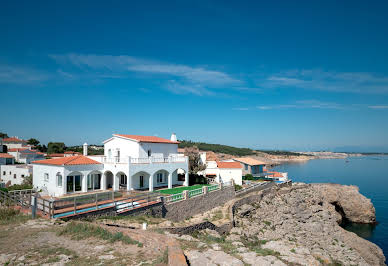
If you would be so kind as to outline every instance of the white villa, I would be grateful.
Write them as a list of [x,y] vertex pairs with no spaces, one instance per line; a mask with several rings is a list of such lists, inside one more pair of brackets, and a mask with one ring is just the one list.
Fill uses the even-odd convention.
[[181,154],[178,154],[178,143],[175,134],[172,134],[170,140],[158,137],[148,136],[113,134],[113,136],[104,142],[104,156],[87,156],[87,145],[85,142],[83,155],[65,157],[61,158],[42,160],[33,162],[33,186],[38,189],[41,189],[49,195],[57,197],[62,196],[67,194],[109,190],[147,190],[152,191],[157,187],[166,187],[171,188],[175,185],[181,185],[188,186],[188,158]]

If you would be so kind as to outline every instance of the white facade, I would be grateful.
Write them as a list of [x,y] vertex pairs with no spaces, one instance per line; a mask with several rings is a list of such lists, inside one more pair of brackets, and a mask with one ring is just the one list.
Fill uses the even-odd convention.
[[[60,196],[71,193],[111,189],[116,190],[123,189],[127,190],[142,189],[147,189],[151,191],[157,187],[166,187],[171,188],[175,185],[184,185],[188,186],[188,158],[181,154],[177,153],[178,144],[176,142],[168,142],[161,143],[148,141],[147,136],[145,141],[139,140],[113,135],[113,137],[104,142],[104,156],[74,156],[80,159],[87,158],[94,160],[96,164],[70,165],[49,165],[53,160],[42,161],[42,163],[34,163],[34,172],[33,183],[34,187],[42,189],[52,196]],[[69,160],[72,158],[60,158],[54,160]]]
[[45,159],[45,158],[42,154],[38,154],[37,152],[30,150],[26,149],[28,150],[23,150],[11,151],[7,152],[11,155],[14,156],[16,162],[27,164],[31,163],[33,161]]
[[8,185],[13,185],[17,184],[19,185],[23,183],[24,179],[32,174],[32,166],[26,165],[1,165],[0,168],[0,182],[5,184]]
[[206,165],[206,169],[200,174],[202,174],[210,178],[214,178],[215,183],[224,183],[229,182],[233,179],[235,183],[235,184],[242,185],[242,169],[240,168],[219,168],[217,162],[215,161],[207,161]]

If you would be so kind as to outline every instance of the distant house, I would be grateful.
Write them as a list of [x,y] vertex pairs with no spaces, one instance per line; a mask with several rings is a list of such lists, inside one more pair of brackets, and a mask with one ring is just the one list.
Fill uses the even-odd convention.
[[242,169],[240,163],[236,162],[229,162],[211,161],[207,161],[206,164],[206,168],[205,170],[200,172],[199,174],[205,175],[208,179],[214,182],[219,183],[224,183],[229,182],[234,179],[235,184],[242,185]]
[[45,158],[43,154],[43,153],[40,152],[35,150],[31,150],[27,148],[23,147],[21,148],[12,148],[8,150],[8,153],[14,157],[16,162],[21,163],[28,164],[32,162],[33,161],[41,160]]
[[[63,157],[67,157],[74,156],[83,155],[79,152],[69,151],[65,151]],[[52,155],[51,157],[53,157]]]
[[14,164],[14,160],[15,160],[14,156],[11,155],[7,153],[0,153],[0,165],[9,165]]
[[20,165],[16,164],[17,165],[11,164],[9,165],[1,165],[0,168],[0,183],[3,183],[5,187],[7,187],[13,185],[19,185],[23,183],[26,177],[30,176],[32,173],[32,167],[33,166],[24,164]]
[[3,138],[2,141],[3,145],[7,146],[8,150],[10,149],[17,148],[21,148],[32,149],[30,148],[32,147],[27,145],[27,141],[20,139],[17,137],[12,137],[8,138]]
[[263,175],[264,172],[265,174],[265,167],[266,163],[263,162],[249,157],[245,157],[243,158],[233,158],[234,161],[240,163],[242,167],[242,171],[243,175],[250,174],[254,176],[259,176]]

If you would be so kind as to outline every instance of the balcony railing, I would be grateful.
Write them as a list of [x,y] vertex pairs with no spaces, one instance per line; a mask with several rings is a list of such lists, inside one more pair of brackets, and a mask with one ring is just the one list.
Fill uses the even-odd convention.
[[158,157],[139,158],[127,157],[120,157],[114,156],[116,157],[109,157],[105,156],[103,157],[102,158],[102,162],[105,163],[113,163],[120,164],[118,163],[125,164],[143,164],[164,163],[184,163],[188,161],[187,157],[181,156]]

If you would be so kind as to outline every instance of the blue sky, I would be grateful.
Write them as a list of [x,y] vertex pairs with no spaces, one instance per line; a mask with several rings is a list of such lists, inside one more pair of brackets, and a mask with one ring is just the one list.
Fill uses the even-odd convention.
[[3,114],[0,119],[0,130],[24,138],[36,137],[44,143],[50,141],[63,141],[68,145],[87,143],[100,143],[114,133],[153,135],[168,138],[172,131],[177,133],[178,138],[256,148],[275,149],[308,150],[352,146],[362,149],[388,150],[388,3],[384,1],[235,1],[102,1],[67,1],[61,4],[56,1],[4,1],[0,10],[0,89]]

